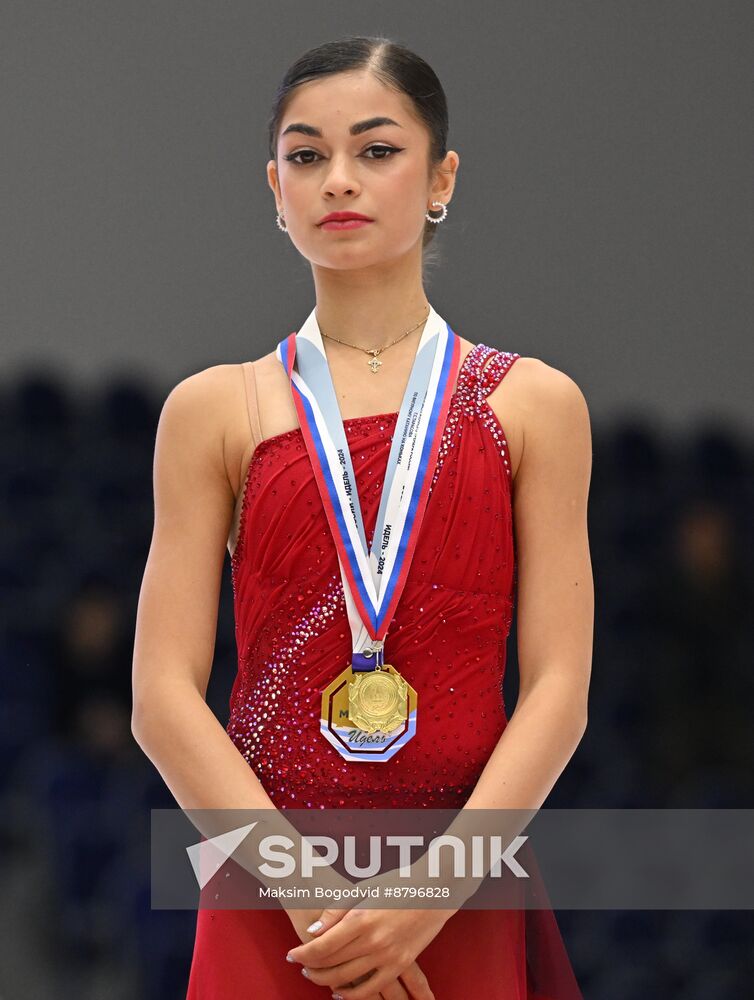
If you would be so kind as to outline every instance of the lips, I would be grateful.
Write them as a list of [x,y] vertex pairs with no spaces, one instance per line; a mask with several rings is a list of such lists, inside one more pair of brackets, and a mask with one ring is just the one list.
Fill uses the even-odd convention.
[[353,220],[368,222],[373,220],[359,213],[349,212],[333,212],[321,219],[317,225],[321,225],[327,222],[343,222]]
[[332,231],[340,232],[351,231],[363,228],[371,224],[369,220],[351,218],[344,221],[333,220],[322,223],[319,228],[325,232]]

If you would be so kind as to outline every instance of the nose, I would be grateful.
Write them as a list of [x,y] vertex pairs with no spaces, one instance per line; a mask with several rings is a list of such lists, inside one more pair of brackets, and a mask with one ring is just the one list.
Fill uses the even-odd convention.
[[354,165],[349,156],[345,153],[342,157],[335,156],[331,159],[329,169],[326,174],[322,187],[323,194],[335,196],[355,193],[358,189],[358,183],[353,174]]

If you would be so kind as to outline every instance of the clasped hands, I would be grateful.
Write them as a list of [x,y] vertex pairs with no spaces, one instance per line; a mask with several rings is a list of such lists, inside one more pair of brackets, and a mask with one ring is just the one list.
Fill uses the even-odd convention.
[[[434,994],[416,959],[458,908],[382,909],[355,905],[349,908],[330,908],[323,910],[319,918],[321,925],[314,933],[313,939],[289,950],[288,961],[300,962],[307,978],[315,984],[329,987],[343,1000],[434,1000]],[[297,923],[309,923],[312,911],[293,910],[287,912],[300,938],[306,930]],[[394,886],[394,879],[391,873],[358,882],[360,888],[371,888],[389,883]],[[352,883],[343,883],[353,889]]]

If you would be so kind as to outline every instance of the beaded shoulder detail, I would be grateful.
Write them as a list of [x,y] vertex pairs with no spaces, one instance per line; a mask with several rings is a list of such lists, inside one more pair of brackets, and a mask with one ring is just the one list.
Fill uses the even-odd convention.
[[519,353],[494,350],[491,359],[482,370],[480,382],[480,393],[482,398],[486,398],[497,386],[503,379],[514,362],[521,357]]
[[487,397],[499,383],[515,361],[520,355],[516,353],[499,351],[480,342],[468,353],[459,373],[457,386],[442,437],[436,466],[430,487],[430,494],[434,487],[449,449],[455,446],[455,440],[461,416],[465,415],[474,419],[478,418],[490,433],[503,460],[507,480],[510,481],[511,474],[507,442],[504,431],[493,410],[486,401]]
[[455,394],[463,409],[470,414],[478,411],[485,400],[501,381],[514,362],[521,356],[517,353],[498,350],[480,342],[468,353],[460,370]]

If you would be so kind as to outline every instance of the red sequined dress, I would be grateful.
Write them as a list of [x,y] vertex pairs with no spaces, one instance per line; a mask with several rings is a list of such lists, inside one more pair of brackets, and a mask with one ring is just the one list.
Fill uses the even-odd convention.
[[[252,363],[244,364],[254,450],[229,539],[239,666],[232,691],[227,732],[278,808],[460,808],[468,798],[508,722],[501,689],[512,610],[514,571],[510,463],[504,432],[486,398],[520,356],[477,344],[462,362],[451,401],[423,523],[406,584],[385,641],[391,659],[418,692],[420,719],[416,735],[388,762],[346,762],[320,733],[321,692],[334,676],[333,664],[349,662],[351,637],[337,555],[300,428],[261,441]],[[463,1000],[472,994],[490,1000],[580,1000],[581,996],[552,910],[458,910],[417,959],[438,1000]],[[300,941],[283,909],[199,909],[187,1000],[250,1000],[257,997],[305,1000],[333,992],[306,980],[284,955]],[[371,545],[397,412],[344,420],[367,538]]]

